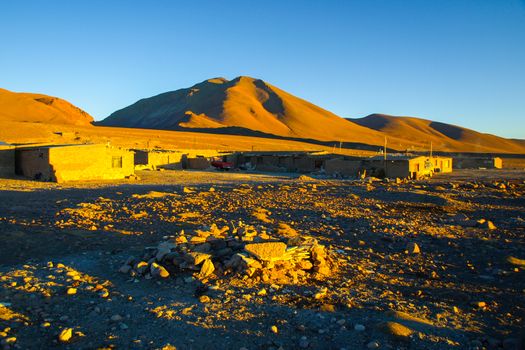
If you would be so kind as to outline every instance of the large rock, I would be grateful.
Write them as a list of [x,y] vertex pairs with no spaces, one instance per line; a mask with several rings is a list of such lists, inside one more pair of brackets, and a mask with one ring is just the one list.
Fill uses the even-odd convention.
[[404,339],[405,339],[411,336],[414,332],[413,330],[407,327],[406,326],[396,322],[387,322],[382,324],[378,327],[381,329],[386,333],[392,335],[397,338]]
[[190,263],[196,266],[211,258],[211,255],[206,253],[196,252],[190,252],[184,256],[184,259]]
[[259,259],[267,261],[277,260],[282,257],[285,253],[287,247],[285,243],[281,242],[266,242],[262,243],[257,243],[247,244],[245,247],[245,251],[249,253]]
[[169,277],[169,272],[162,266],[156,263],[152,263],[150,267],[151,275],[154,277],[158,277],[165,278]]
[[205,260],[202,266],[198,277],[201,279],[205,278],[212,274],[215,270],[215,267],[213,263],[210,259],[206,259],[208,260]]

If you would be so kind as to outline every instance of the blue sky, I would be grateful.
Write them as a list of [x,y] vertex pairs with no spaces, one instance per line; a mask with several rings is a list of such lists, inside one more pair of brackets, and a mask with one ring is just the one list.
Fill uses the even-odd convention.
[[189,86],[212,77],[222,76],[230,79],[243,74],[259,78],[344,117],[360,117],[373,113],[417,116],[463,126],[508,137],[525,138],[525,0],[404,0],[320,1],[312,0],[282,1],[168,1],[97,1],[21,1],[0,1],[0,87],[15,91],[39,92],[65,98],[99,119],[142,98]]

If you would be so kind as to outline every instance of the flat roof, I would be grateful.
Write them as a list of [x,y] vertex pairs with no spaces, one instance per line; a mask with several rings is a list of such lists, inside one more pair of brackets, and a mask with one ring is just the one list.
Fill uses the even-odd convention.
[[[411,155],[393,154],[387,154],[386,160],[409,160],[423,157],[424,158],[429,158],[424,156],[418,155]],[[379,155],[368,158],[368,159],[377,160],[382,160],[384,159],[384,155]]]
[[97,146],[106,146],[103,144],[55,144],[53,145],[35,145],[17,146],[17,149],[22,150],[28,150],[47,149],[55,148],[68,147],[76,147]]

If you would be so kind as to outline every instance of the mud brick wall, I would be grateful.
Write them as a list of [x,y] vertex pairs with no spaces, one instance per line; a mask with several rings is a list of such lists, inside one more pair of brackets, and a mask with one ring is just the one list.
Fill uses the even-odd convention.
[[325,172],[330,175],[339,174],[343,176],[350,177],[357,177],[359,171],[361,167],[361,161],[351,160],[345,160],[341,158],[326,160],[324,165],[325,167]]
[[118,149],[108,148],[102,145],[87,145],[89,146],[61,147],[50,148],[50,164],[55,174],[56,182],[101,179],[120,179],[130,175],[134,174],[134,153]]
[[17,173],[26,177],[37,180],[62,182],[84,180],[96,180],[121,179],[127,176],[134,174],[134,156],[133,152],[123,150],[115,148],[109,148],[104,145],[73,145],[71,146],[56,146],[16,150],[16,165]]
[[4,147],[0,146],[0,177],[12,177],[15,173],[15,151],[14,147]]

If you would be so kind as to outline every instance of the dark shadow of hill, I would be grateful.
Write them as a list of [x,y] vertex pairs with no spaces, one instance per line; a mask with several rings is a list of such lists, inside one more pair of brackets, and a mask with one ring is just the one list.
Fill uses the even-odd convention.
[[429,125],[430,127],[446,136],[455,140],[460,141],[464,135],[465,133],[465,129],[449,124],[447,124],[439,122],[431,122]]

